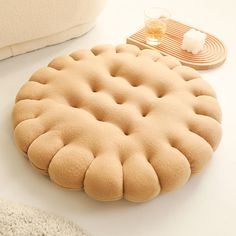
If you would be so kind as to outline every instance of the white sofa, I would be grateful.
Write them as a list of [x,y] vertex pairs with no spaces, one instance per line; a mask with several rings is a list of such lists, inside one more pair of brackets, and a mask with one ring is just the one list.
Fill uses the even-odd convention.
[[103,8],[105,4],[106,0],[25,0],[8,0],[6,1],[0,1],[0,59],[2,59],[54,44],[79,36],[87,32],[94,26],[96,18]]

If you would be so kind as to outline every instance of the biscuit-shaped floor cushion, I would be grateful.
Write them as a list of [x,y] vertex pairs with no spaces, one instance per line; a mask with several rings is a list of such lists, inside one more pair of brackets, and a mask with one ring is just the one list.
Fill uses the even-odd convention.
[[171,191],[186,183],[192,173],[199,172],[211,157],[221,138],[221,112],[217,102],[215,93],[209,84],[201,78],[198,72],[188,67],[181,65],[175,58],[168,56],[163,56],[155,50],[142,50],[132,45],[120,45],[116,47],[109,45],[101,45],[88,50],[82,49],[67,56],[62,56],[55,59],[46,67],[35,72],[27,83],[22,87],[17,96],[13,114],[14,134],[17,145],[28,157],[33,166],[49,174],[52,181],[61,186],[72,189],[84,189],[87,194],[93,198],[104,201],[117,200],[123,197],[129,201],[140,202],[154,198],[162,191]]

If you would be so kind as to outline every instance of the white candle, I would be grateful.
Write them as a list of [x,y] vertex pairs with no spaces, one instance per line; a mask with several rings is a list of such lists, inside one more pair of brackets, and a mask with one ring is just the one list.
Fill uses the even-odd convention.
[[184,34],[181,48],[184,50],[188,50],[187,51],[192,53],[195,54],[199,53],[203,48],[205,43],[206,36],[207,36],[206,34],[194,29],[191,29]]

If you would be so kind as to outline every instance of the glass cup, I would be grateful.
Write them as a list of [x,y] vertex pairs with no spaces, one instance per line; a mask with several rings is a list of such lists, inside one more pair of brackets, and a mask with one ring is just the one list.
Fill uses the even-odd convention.
[[168,11],[162,8],[156,7],[150,7],[152,8],[148,8],[144,11],[145,19],[145,25],[144,29],[146,41],[147,44],[155,46],[161,43],[161,40],[165,34],[167,30],[167,22],[170,17],[170,15]]

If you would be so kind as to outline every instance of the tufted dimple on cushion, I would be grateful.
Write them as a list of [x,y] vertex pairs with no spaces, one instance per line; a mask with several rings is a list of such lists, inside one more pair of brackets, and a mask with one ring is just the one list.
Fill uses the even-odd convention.
[[171,191],[181,186],[187,182],[191,174],[201,171],[211,157],[221,139],[221,113],[214,90],[195,70],[182,65],[174,58],[149,49],[142,50],[132,45],[100,45],[90,49],[81,49],[69,55],[56,58],[45,67],[35,72],[27,83],[21,88],[16,97],[16,102],[13,112],[13,123],[15,140],[20,149],[27,154],[30,161],[35,167],[47,173],[53,182],[66,188],[75,189],[84,189],[87,194],[93,198],[103,201],[117,200],[123,197],[130,201],[141,202],[154,198],[162,191]]

